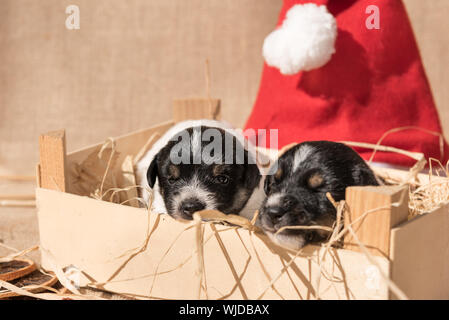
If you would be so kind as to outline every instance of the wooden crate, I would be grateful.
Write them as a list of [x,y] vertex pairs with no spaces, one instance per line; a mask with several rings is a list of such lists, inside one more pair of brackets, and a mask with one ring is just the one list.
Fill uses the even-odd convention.
[[[355,219],[368,209],[385,207],[377,213],[366,217],[360,225],[354,225],[357,237],[365,244],[372,255],[370,259],[354,244],[354,239],[347,236],[344,249],[331,249],[325,261],[318,264],[317,260],[324,251],[323,247],[307,246],[299,255],[274,244],[264,235],[241,228],[205,223],[199,227],[193,223],[181,223],[168,216],[149,213],[144,209],[102,201],[72,193],[69,170],[75,163],[79,163],[103,144],[98,144],[65,154],[65,133],[61,131],[43,135],[40,140],[41,161],[38,167],[38,187],[36,191],[43,268],[51,269],[72,265],[81,270],[80,283],[119,293],[152,298],[187,299],[370,299],[396,299],[381,275],[387,276],[411,299],[449,299],[449,204],[443,204],[440,208],[407,222],[407,192],[397,187],[352,187],[347,189],[347,200],[351,214],[348,220]],[[136,155],[140,149],[155,132],[162,134],[175,123],[171,121],[150,128],[115,138],[120,162],[127,155]],[[219,115],[219,100],[212,105],[202,100],[196,104],[193,115],[188,111],[192,104],[176,101],[174,113],[178,121],[186,118],[215,117]],[[199,260],[196,248],[198,229],[203,231],[203,260]],[[383,169],[393,176],[401,176],[406,174],[397,170]],[[404,200],[399,207],[390,207],[399,199]],[[418,179],[427,180],[428,176],[420,175]]]

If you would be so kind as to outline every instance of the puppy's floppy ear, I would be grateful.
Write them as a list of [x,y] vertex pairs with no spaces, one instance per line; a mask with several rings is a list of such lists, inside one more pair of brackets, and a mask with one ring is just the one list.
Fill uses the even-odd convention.
[[271,175],[266,175],[264,183],[264,191],[267,196],[270,192],[272,183],[274,178],[273,175],[269,174]]
[[157,176],[158,169],[157,162],[157,154],[152,161],[147,171],[147,180],[150,187],[153,188],[155,184]]
[[265,178],[264,185],[264,191],[267,196],[269,194],[274,183],[282,178],[283,172],[281,165],[279,161],[278,160],[275,164],[270,167],[268,173]]
[[252,190],[257,187],[261,178],[260,172],[256,164],[247,164],[245,169],[244,180],[245,185],[247,189]]
[[245,149],[244,154],[245,172],[243,177],[244,179],[244,183],[245,187],[249,190],[252,190],[257,187],[260,181],[261,177],[261,175],[259,169],[257,165],[254,157],[246,150]]

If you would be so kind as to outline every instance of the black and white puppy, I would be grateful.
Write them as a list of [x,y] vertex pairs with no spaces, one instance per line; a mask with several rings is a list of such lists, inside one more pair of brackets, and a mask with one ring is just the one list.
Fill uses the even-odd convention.
[[310,230],[287,229],[276,234],[279,229],[285,226],[310,226],[315,225],[332,227],[336,217],[336,210],[326,196],[328,191],[336,201],[344,200],[345,196],[345,189],[350,186],[379,185],[379,181],[364,160],[352,149],[344,144],[327,141],[313,141],[299,144],[290,149],[280,156],[277,165],[266,178],[264,188],[267,196],[261,207],[258,221],[263,230],[275,243],[291,249],[298,250],[308,243],[317,242],[325,239],[330,234],[324,231]]
[[[223,122],[209,120],[184,121],[174,126],[160,139],[153,146],[137,165],[138,182],[145,187],[150,187],[154,191],[151,211],[159,213],[167,213],[177,219],[191,220],[194,212],[206,209],[218,210],[226,214],[238,214],[250,219],[263,201],[264,196],[262,179],[253,152],[246,148],[243,136]],[[143,192],[142,196],[147,203],[149,199],[148,192]]]

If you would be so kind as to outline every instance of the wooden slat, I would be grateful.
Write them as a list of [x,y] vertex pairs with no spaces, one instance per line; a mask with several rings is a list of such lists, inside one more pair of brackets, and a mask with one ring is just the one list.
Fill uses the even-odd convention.
[[125,188],[130,187],[129,189],[119,194],[121,203],[125,203],[133,207],[139,207],[139,203],[137,199],[138,195],[138,189],[133,186],[137,185],[134,168],[133,161],[133,156],[127,155],[125,159],[121,165],[122,174],[120,178],[120,188]]
[[37,187],[40,188],[41,188],[41,170],[39,162],[36,166],[36,175],[35,179]]
[[40,162],[40,184],[42,188],[57,190],[64,192],[66,191],[66,179],[65,175],[66,157],[66,151],[65,130],[59,130],[43,134],[39,138]]
[[[372,254],[389,257],[390,253],[390,235],[391,229],[400,223],[407,220],[408,214],[408,190],[406,186],[401,187],[395,186],[387,186],[373,187],[369,186],[367,187],[349,187],[346,191],[346,201],[350,209],[350,215],[345,217],[345,226],[354,221],[365,213],[374,210],[374,212],[367,214],[364,218],[359,221],[351,224],[358,238],[368,249]],[[345,238],[344,243],[344,247],[351,250],[360,251],[360,249],[353,237],[348,233]],[[391,206],[400,202],[399,206]]]
[[175,99],[173,102],[173,118],[175,122],[178,122],[186,120],[209,119],[219,120],[221,115],[221,103],[220,99],[196,98],[186,98],[184,99]]
[[[404,292],[411,299],[449,299],[449,204],[447,203],[441,207],[431,212],[415,218],[410,221],[392,229],[391,240],[390,258],[392,262],[391,273],[391,278]],[[390,298],[395,298],[392,293]]]

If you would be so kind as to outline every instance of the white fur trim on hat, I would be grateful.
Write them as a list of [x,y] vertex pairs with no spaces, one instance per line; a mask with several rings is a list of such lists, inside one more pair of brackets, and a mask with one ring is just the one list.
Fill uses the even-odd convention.
[[278,68],[282,74],[290,75],[303,71],[307,71],[321,67],[327,63],[335,51],[335,42],[337,35],[337,25],[334,16],[330,14],[324,5],[318,6],[312,3],[301,5],[294,5],[287,13],[281,27],[270,33],[265,39],[263,47],[263,55],[267,64],[274,67]]

